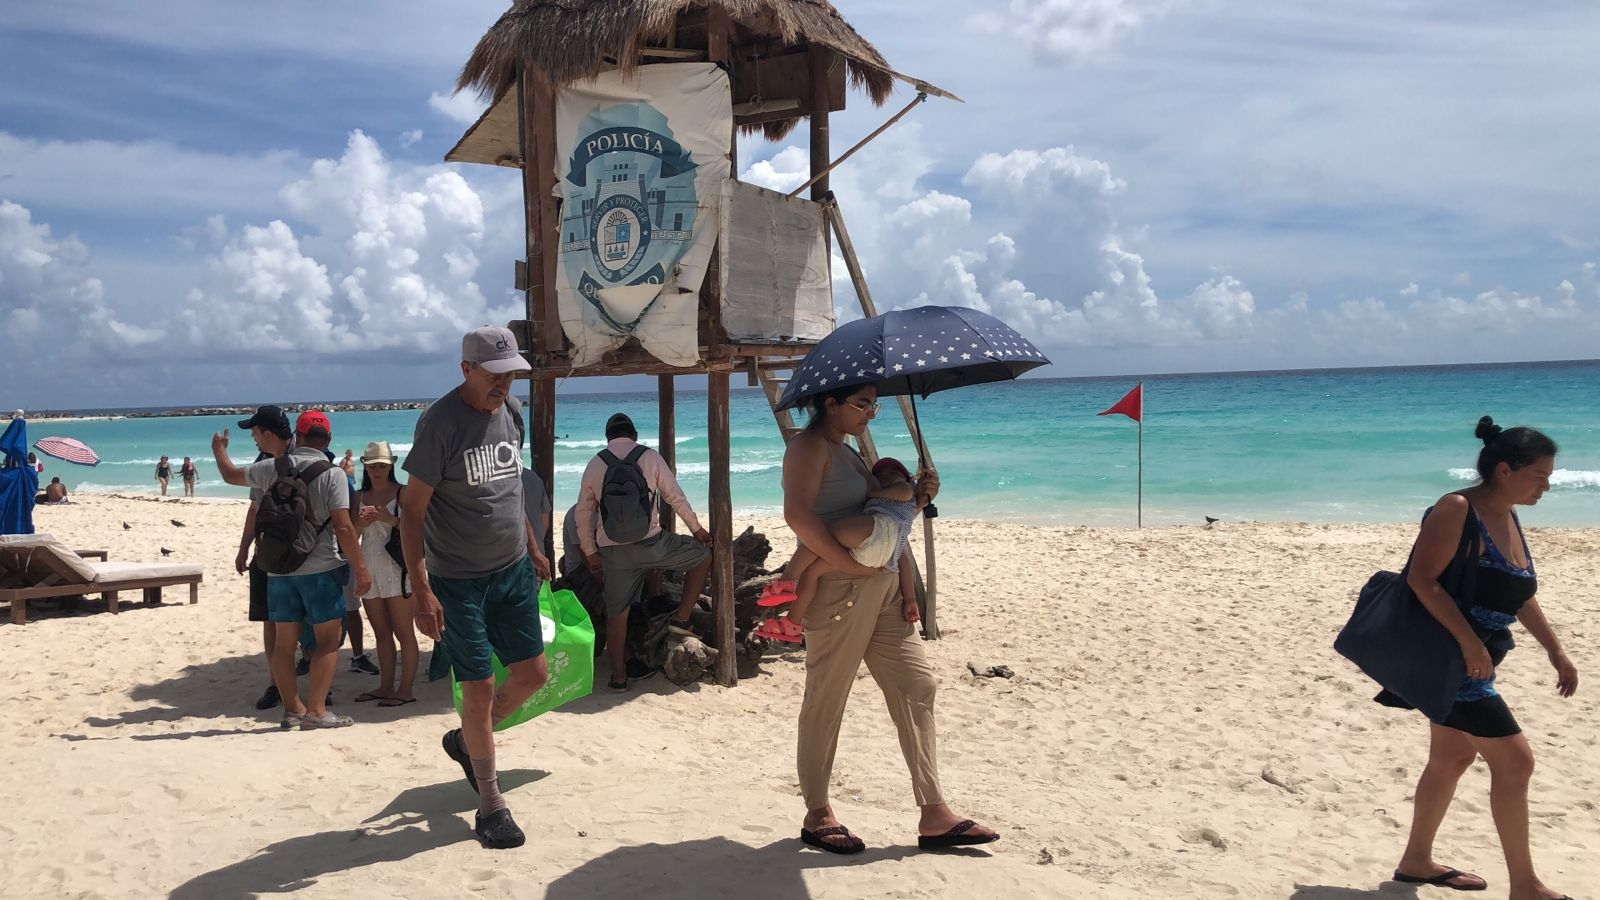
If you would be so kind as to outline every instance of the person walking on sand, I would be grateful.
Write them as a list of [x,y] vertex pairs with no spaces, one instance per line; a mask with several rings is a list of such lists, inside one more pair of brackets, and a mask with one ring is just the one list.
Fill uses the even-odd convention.
[[[461,766],[467,780],[480,797],[473,831],[486,848],[513,848],[526,842],[499,789],[493,726],[543,686],[548,677],[534,577],[549,577],[549,563],[535,541],[522,499],[521,454],[523,431],[520,405],[509,392],[516,372],[529,370],[509,329],[486,325],[464,335],[460,366],[463,382],[428,407],[417,420],[412,448],[403,467],[410,477],[400,517],[403,549],[421,633],[441,643],[462,689],[461,728],[447,731],[442,740],[445,753]],[[491,658],[496,655],[510,673],[496,689]]]
[[[1528,790],[1534,767],[1532,748],[1495,683],[1496,671],[1513,645],[1510,624],[1518,621],[1547,653],[1561,697],[1571,697],[1578,687],[1578,671],[1539,606],[1533,559],[1514,507],[1535,505],[1549,488],[1558,446],[1535,429],[1520,427],[1503,430],[1485,415],[1475,430],[1483,444],[1476,463],[1480,484],[1442,496],[1424,517],[1407,574],[1407,583],[1421,604],[1458,640],[1465,663],[1465,678],[1445,719],[1429,723],[1430,745],[1428,760],[1414,792],[1412,831],[1393,877],[1396,882],[1441,886],[1468,891],[1487,889],[1486,879],[1434,861],[1434,841],[1460,778],[1479,755],[1487,762],[1491,775],[1490,807],[1508,868],[1510,900],[1560,900],[1564,895],[1547,887],[1537,876],[1531,854]],[[1439,582],[1468,532],[1475,532],[1480,553],[1469,596],[1452,597]],[[1385,690],[1375,699],[1388,707],[1411,708],[1400,697]]]
[[[914,798],[921,809],[917,844],[927,850],[997,841],[996,832],[954,813],[946,803],[938,780],[934,707],[937,684],[914,627],[915,598],[901,596],[897,574],[857,562],[829,531],[829,521],[862,512],[870,489],[880,487],[859,455],[844,444],[846,436],[862,436],[877,409],[877,387],[871,384],[840,389],[811,398],[811,422],[789,442],[783,464],[784,517],[799,542],[821,558],[816,564],[834,570],[822,576],[804,622],[806,641],[806,685],[799,715],[797,763],[800,789],[807,809],[801,831],[802,842],[831,853],[848,854],[863,852],[866,844],[839,822],[830,804],[829,787],[841,722],[852,685],[863,660],[884,695],[911,775]],[[923,471],[915,486],[914,499],[924,506],[938,495],[939,482],[935,472]]]
[[415,606],[404,585],[403,559],[395,559],[391,547],[398,546],[402,485],[393,473],[396,460],[387,441],[369,442],[362,456],[363,478],[356,497],[357,525],[361,533],[361,552],[374,584],[362,598],[373,631],[378,660],[380,687],[354,697],[356,702],[376,701],[379,707],[396,707],[415,702],[413,690],[419,663],[419,648],[414,624]]
[[[268,572],[267,589],[268,616],[276,631],[272,664],[273,679],[284,706],[283,728],[295,730],[305,727],[341,727],[353,724],[351,718],[330,713],[325,702],[334,677],[344,609],[343,590],[333,573],[343,564],[335,551],[336,541],[353,568],[358,591],[370,590],[370,576],[360,556],[358,537],[351,521],[348,506],[349,498],[343,476],[323,455],[332,429],[309,428],[292,450],[279,422],[283,411],[264,408],[238,426],[249,428],[258,448],[273,457],[240,469],[228,458],[229,435],[226,429],[212,436],[212,448],[219,472],[226,483],[259,489],[264,496],[255,507],[258,539],[262,534],[261,520],[272,512],[292,511],[294,504],[304,501],[315,537],[297,567],[286,573]],[[315,642],[310,655],[309,695],[303,703],[296,688],[294,651],[302,622],[312,626]]]
[[168,485],[172,474],[170,462],[168,456],[162,455],[159,460],[155,472],[155,477],[160,486],[160,495],[164,497],[167,495]]
[[197,478],[197,470],[190,456],[185,456],[180,467],[180,475],[183,483],[184,497],[194,497]]

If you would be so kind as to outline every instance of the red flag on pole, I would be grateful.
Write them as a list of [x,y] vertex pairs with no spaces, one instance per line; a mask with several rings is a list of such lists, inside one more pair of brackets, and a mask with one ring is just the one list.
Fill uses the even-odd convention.
[[1102,416],[1116,414],[1125,415],[1137,422],[1142,422],[1142,383],[1137,385],[1115,404],[1109,408],[1096,415]]

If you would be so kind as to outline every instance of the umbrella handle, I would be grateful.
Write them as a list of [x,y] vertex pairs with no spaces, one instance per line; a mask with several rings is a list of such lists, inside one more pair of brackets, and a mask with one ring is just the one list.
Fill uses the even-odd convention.
[[938,517],[938,511],[936,505],[932,503],[929,503],[923,508],[922,513],[923,517],[927,519],[933,519]]

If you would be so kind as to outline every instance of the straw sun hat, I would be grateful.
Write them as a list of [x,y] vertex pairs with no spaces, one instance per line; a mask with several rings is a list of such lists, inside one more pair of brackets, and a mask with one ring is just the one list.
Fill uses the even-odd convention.
[[372,463],[385,463],[393,465],[396,460],[387,441],[374,441],[368,443],[361,457],[361,462],[365,464]]

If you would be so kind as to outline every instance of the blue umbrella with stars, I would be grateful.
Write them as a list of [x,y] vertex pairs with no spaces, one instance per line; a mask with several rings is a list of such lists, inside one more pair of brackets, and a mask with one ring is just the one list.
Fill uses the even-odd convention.
[[[792,376],[776,407],[781,410],[798,406],[812,397],[846,387],[875,384],[880,396],[910,395],[915,423],[915,398],[958,387],[1015,379],[1028,370],[1050,363],[1034,345],[1002,321],[984,312],[964,307],[925,306],[891,312],[843,324],[821,341],[808,354]],[[925,466],[926,452],[919,440],[918,452]],[[920,436],[920,423],[914,433]]]

